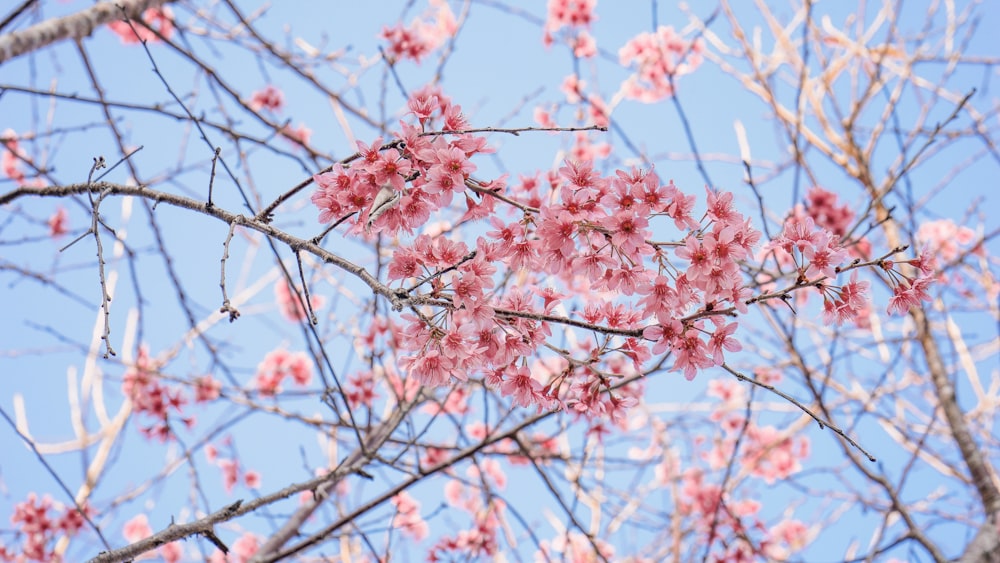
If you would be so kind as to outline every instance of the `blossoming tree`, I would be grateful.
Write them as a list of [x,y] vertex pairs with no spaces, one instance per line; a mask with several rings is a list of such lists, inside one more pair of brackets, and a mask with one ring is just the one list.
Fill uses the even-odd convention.
[[833,560],[996,561],[1000,548],[1000,453],[995,433],[1000,390],[995,181],[998,171],[995,58],[988,31],[999,15],[972,3],[941,2],[922,12],[888,2],[850,11],[800,2],[597,6],[596,0],[549,0],[546,6],[478,0],[302,8],[233,1],[122,0],[117,3],[23,2],[0,20],[1,273],[7,282],[0,377],[0,513],[0,561],[387,561],[391,560],[678,561]]

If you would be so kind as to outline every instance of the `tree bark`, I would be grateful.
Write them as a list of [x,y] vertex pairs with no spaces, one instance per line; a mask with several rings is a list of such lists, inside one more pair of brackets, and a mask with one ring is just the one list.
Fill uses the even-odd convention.
[[89,36],[96,28],[111,22],[122,19],[122,7],[129,17],[137,17],[147,9],[156,7],[174,0],[118,0],[114,2],[102,2],[74,14],[48,20],[25,29],[0,36],[0,64],[21,55],[34,51],[61,40],[78,39]]

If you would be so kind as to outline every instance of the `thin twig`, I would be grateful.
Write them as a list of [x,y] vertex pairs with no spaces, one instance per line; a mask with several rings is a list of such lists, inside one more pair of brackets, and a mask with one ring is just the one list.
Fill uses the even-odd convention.
[[[240,316],[240,312],[232,305],[227,293],[226,284],[226,262],[229,257],[230,244],[234,234],[237,223],[233,221],[230,225],[227,237],[223,244],[224,248],[224,252],[221,261],[221,272],[220,285],[222,293],[223,301],[222,305],[220,309],[220,313],[228,313],[230,322],[234,322]],[[205,205],[212,205],[210,201]]]
[[758,386],[771,392],[791,403],[808,415],[819,424],[820,428],[828,428],[840,436],[851,445],[867,457],[869,461],[874,462],[878,460],[868,452],[842,430],[828,421],[821,418],[807,407],[793,397],[769,384],[763,382],[755,378],[742,374],[724,363],[720,366],[738,379],[752,384]]

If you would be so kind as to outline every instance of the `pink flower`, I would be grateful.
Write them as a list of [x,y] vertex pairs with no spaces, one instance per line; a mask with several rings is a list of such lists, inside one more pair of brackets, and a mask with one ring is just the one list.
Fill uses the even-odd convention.
[[552,117],[552,112],[540,106],[536,106],[533,112],[533,118],[538,125],[543,128],[554,128],[558,126]]
[[[435,112],[440,111],[440,102],[435,92],[426,87],[411,94],[407,104],[410,112],[414,114],[422,125],[431,118]],[[411,146],[408,142],[406,146]]]
[[20,186],[25,180],[25,174],[20,168],[22,159],[24,159],[24,155],[19,146],[17,134],[13,129],[6,129],[0,136],[4,150],[0,156],[0,168],[7,177],[13,180]]
[[829,231],[820,231],[814,238],[814,244],[805,248],[803,252],[804,259],[808,261],[809,265],[805,272],[806,277],[811,278],[822,276],[832,278],[836,276],[836,267],[840,266],[847,257],[847,252],[842,249]]
[[313,131],[305,125],[300,123],[297,128],[292,128],[290,124],[286,126],[279,132],[285,137],[294,143],[301,145],[308,145]]
[[737,244],[736,237],[736,230],[731,226],[722,226],[722,223],[716,223],[712,231],[706,234],[702,242],[705,249],[710,256],[715,260],[717,264],[724,264],[736,261],[745,258],[747,252],[741,245]]
[[697,280],[710,276],[715,263],[714,258],[710,256],[708,249],[693,235],[689,235],[685,240],[685,245],[676,249],[675,254],[680,258],[687,261],[689,264],[687,271],[688,278],[692,280]]
[[683,326],[678,320],[669,320],[660,324],[648,326],[643,330],[643,337],[647,340],[656,341],[652,350],[653,354],[660,354],[668,350],[672,350],[681,343],[681,336],[683,332]]
[[261,478],[259,472],[253,470],[249,470],[244,473],[243,479],[246,486],[251,489],[259,489],[261,485]]
[[365,371],[348,377],[348,384],[346,392],[346,397],[348,402],[353,409],[361,406],[371,407],[374,400],[380,396],[376,391],[376,383],[373,372]]
[[581,31],[570,40],[574,55],[579,58],[591,58],[597,56],[597,46],[596,41],[593,36],[586,31]]
[[683,371],[686,379],[693,380],[698,370],[713,366],[715,362],[709,357],[707,348],[705,344],[698,336],[697,331],[693,330],[687,330],[679,340],[675,348],[676,354],[676,359],[671,369],[674,371]]
[[818,186],[813,186],[807,194],[805,208],[807,214],[814,219],[817,225],[827,229],[839,238],[846,234],[854,219],[854,214],[849,205],[837,206],[838,199],[837,195]]
[[151,536],[153,532],[148,522],[146,514],[139,514],[134,517],[123,526],[123,535],[129,543],[134,543]]
[[416,355],[402,358],[401,363],[407,370],[409,375],[425,385],[436,387],[446,385],[450,380],[453,374],[454,362],[446,356],[442,355],[438,349],[432,349]]
[[216,400],[220,395],[221,383],[210,375],[205,375],[198,377],[195,381],[195,403],[208,402]]
[[699,225],[694,219],[691,214],[697,199],[692,195],[683,195],[671,182],[667,187],[671,196],[671,201],[664,211],[668,216],[672,217],[677,228],[682,229],[686,228],[693,230],[698,229]]
[[[253,533],[247,532],[230,545],[230,553],[228,559],[228,563],[247,563],[256,554],[260,547],[259,539]],[[222,552],[215,552],[221,554]]]
[[917,235],[917,239],[928,245],[933,254],[939,256],[941,260],[948,262],[956,259],[961,251],[960,247],[967,245],[974,239],[976,233],[967,227],[956,225],[954,221],[950,219],[924,222],[920,225]]
[[[131,25],[123,21],[115,21],[107,25],[115,34],[119,36],[123,44],[137,44],[141,42],[156,42],[160,40],[156,33],[138,22],[133,21]],[[159,8],[149,8],[142,14],[141,19],[166,39],[170,39],[174,31],[173,14],[169,6],[163,6]]]
[[742,345],[735,339],[731,337],[738,327],[737,322],[727,324],[718,317],[712,317],[711,320],[716,326],[716,330],[709,339],[708,348],[713,360],[714,365],[718,366],[725,362],[723,349],[733,352],[742,350]]
[[412,166],[410,161],[402,157],[397,149],[390,149],[381,152],[376,160],[371,166],[376,184],[382,186],[389,185],[396,191],[401,192],[405,189],[405,180],[412,170]]
[[312,362],[304,352],[291,353],[283,349],[277,349],[267,354],[258,366],[254,384],[260,394],[267,396],[273,396],[280,392],[280,384],[285,377],[292,377],[298,386],[307,386],[311,380],[312,372]]
[[545,36],[551,42],[551,34],[565,26],[570,27],[585,28],[590,26],[596,19],[594,12],[597,0],[549,0],[547,8],[547,16],[544,27]]
[[457,23],[451,9],[446,3],[441,2],[436,5],[437,11],[429,16],[430,22],[420,18],[414,19],[407,27],[399,23],[392,27],[384,27],[380,37],[388,41],[389,45],[386,51],[393,61],[404,59],[410,59],[417,63],[424,57],[437,48],[457,32]]
[[794,249],[798,249],[800,253],[811,247],[815,247],[820,241],[821,231],[817,229],[812,217],[797,215],[793,215],[785,221],[783,232],[769,243],[766,248],[774,248],[779,247],[791,255]]
[[157,551],[166,563],[177,563],[183,558],[183,549],[179,541],[174,541],[160,547]]
[[703,45],[699,39],[693,42],[683,40],[672,27],[660,26],[655,33],[642,32],[627,42],[619,51],[619,60],[622,67],[635,67],[635,73],[622,84],[622,92],[626,97],[648,103],[656,102],[673,94],[672,80],[679,76],[693,72],[702,62]]
[[640,250],[646,247],[646,242],[648,222],[644,217],[624,211],[620,211],[608,217],[601,222],[611,234],[611,241],[621,252],[635,260],[641,259]]
[[445,173],[451,176],[456,186],[464,186],[464,181],[476,170],[476,166],[471,162],[465,152],[454,147],[449,148],[436,151],[435,158]]
[[559,170],[559,174],[569,182],[575,189],[592,190],[603,190],[606,180],[602,179],[600,173],[593,169],[593,161],[584,161],[580,162],[567,160]]
[[[134,365],[127,370],[123,378],[122,391],[132,403],[132,407],[135,412],[153,421],[150,426],[139,428],[146,437],[156,437],[164,441],[170,438],[172,431],[168,421],[170,411],[181,412],[187,401],[180,389],[174,388],[164,384],[158,373],[159,366],[149,357],[148,347],[141,345]],[[187,422],[193,422],[193,419],[183,419]]]
[[751,473],[764,479],[768,484],[788,477],[801,469],[800,461],[808,457],[809,453],[809,440],[804,437],[791,437],[782,435],[773,427],[759,427],[752,424],[748,429],[746,435],[747,440],[744,447],[741,463],[746,467],[750,469]]
[[[276,283],[274,289],[275,297],[282,315],[291,322],[301,322],[308,320],[307,311],[301,306],[305,295],[297,290],[294,292],[285,279],[279,279]],[[314,294],[310,294],[310,306],[313,312],[319,309],[324,305],[324,301],[323,297]]]
[[730,192],[724,192],[720,193],[710,189],[706,185],[707,199],[707,215],[712,220],[723,224],[724,226],[736,221],[742,221],[743,217],[733,209],[733,194]]
[[901,315],[908,313],[911,307],[921,307],[921,301],[930,301],[933,299],[925,292],[932,282],[932,280],[929,276],[923,276],[912,280],[908,285],[905,282],[897,284],[893,289],[893,295],[889,300],[887,311],[890,315],[895,311]]
[[65,208],[59,206],[53,215],[48,218],[47,223],[49,227],[49,235],[52,237],[60,237],[68,232],[68,213]]
[[393,519],[393,526],[402,530],[416,541],[421,541],[429,535],[429,526],[420,515],[420,503],[414,499],[409,494],[404,491],[392,497],[391,502],[396,508],[396,514]]
[[221,471],[223,479],[223,485],[227,494],[231,493],[234,487],[239,481],[239,466],[237,461],[229,459],[219,459],[217,464]]
[[257,111],[265,109],[273,113],[278,113],[283,108],[284,102],[284,96],[282,91],[273,85],[267,85],[266,87],[253,93],[248,104],[251,109]]
[[850,281],[838,289],[836,286],[822,286],[824,297],[824,319],[828,322],[835,322],[839,324],[849,320],[857,322],[867,310],[868,306],[867,291],[870,282],[857,280],[857,270],[851,273]]
[[513,397],[513,405],[525,407],[537,405],[540,410],[545,401],[545,399],[542,393],[542,386],[539,382],[532,378],[530,370],[526,366],[521,366],[507,371],[507,376],[501,386],[501,391],[503,395]]

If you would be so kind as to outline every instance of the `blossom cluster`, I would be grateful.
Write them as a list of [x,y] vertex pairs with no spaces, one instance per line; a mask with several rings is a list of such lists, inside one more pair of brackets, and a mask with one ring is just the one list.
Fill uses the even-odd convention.
[[77,534],[85,523],[84,517],[75,506],[66,507],[47,496],[40,498],[34,493],[30,493],[27,499],[15,505],[10,520],[21,540],[20,547],[11,549],[0,543],[0,561],[6,562],[35,561],[58,561],[53,544],[54,539],[61,536],[71,537]]
[[141,15],[141,20],[147,24],[149,28],[137,22],[130,23],[123,21],[115,21],[108,24],[110,30],[118,36],[123,44],[137,44],[141,42],[155,42],[160,40],[159,36],[169,40],[172,36],[175,28],[173,13],[168,5],[156,8],[149,8]]
[[281,391],[281,384],[285,379],[290,378],[299,386],[305,386],[310,383],[312,376],[312,362],[307,354],[300,352],[292,352],[279,348],[267,354],[258,366],[253,384],[257,391],[263,396],[273,397]]
[[[477,167],[470,161],[474,155],[489,152],[484,138],[470,134],[440,135],[424,135],[422,129],[406,123],[401,123],[400,141],[383,146],[383,138],[378,138],[369,144],[358,141],[358,160],[347,165],[339,162],[329,170],[313,177],[318,187],[310,199],[320,210],[319,221],[325,223],[357,215],[354,224],[358,232],[365,226],[375,232],[393,234],[402,230],[410,233],[426,224],[433,212],[451,204],[456,195],[464,196],[470,208],[476,204],[466,191],[466,183]],[[422,127],[437,119],[445,131],[460,131],[469,127],[459,107],[435,88],[425,88],[410,97],[409,108]]]
[[597,45],[595,39],[589,32],[590,25],[597,19],[594,10],[596,6],[596,0],[549,0],[547,8],[547,15],[543,29],[543,44],[549,46],[553,44],[557,33],[563,28],[567,28],[566,41],[572,48],[574,56],[581,58],[590,58],[597,55]]
[[0,135],[0,143],[3,147],[3,151],[0,154],[0,169],[6,177],[12,180],[18,185],[23,185],[25,182],[25,174],[21,167],[21,161],[26,158],[20,146],[17,133],[11,129],[6,129]]
[[[308,319],[307,311],[302,305],[304,296],[300,299],[297,288],[293,288],[286,280],[280,279],[274,286],[275,297],[281,313],[284,318],[291,322],[301,322]],[[309,308],[314,312],[322,307],[325,302],[323,296],[313,295],[309,295]]]
[[385,26],[380,37],[388,42],[386,52],[393,62],[403,59],[408,59],[418,63],[426,56],[435,50],[456,33],[457,25],[454,15],[445,0],[431,0],[431,5],[433,12],[422,18],[415,18],[410,24],[405,26],[399,23],[391,27]]
[[[253,489],[259,488],[261,481],[260,473],[255,470],[243,470],[240,465],[239,458],[235,455],[231,457],[220,457],[216,446],[209,444],[205,450],[207,460],[211,463],[215,464],[220,470],[223,480],[223,487],[227,493],[231,493],[236,485],[242,481],[248,488]],[[225,441],[226,445],[231,445],[231,438],[227,437]]]
[[634,37],[619,50],[619,61],[623,67],[635,67],[636,72],[623,83],[621,89],[625,97],[647,103],[652,103],[673,95],[675,78],[692,72],[702,63],[704,46],[700,39],[689,41],[680,36],[671,26],[661,26],[654,32],[643,32]]
[[[151,419],[151,424],[139,428],[146,437],[156,437],[165,442],[171,435],[169,420],[170,411],[176,411],[179,415],[187,401],[180,389],[164,384],[157,372],[159,367],[149,354],[148,348],[144,345],[140,348],[135,362],[126,372],[123,378],[122,391],[132,403],[133,412]],[[194,418],[181,415],[181,419],[187,426],[194,425]]]
[[[661,179],[653,170],[619,170],[607,177],[596,170],[592,161],[570,160],[543,180],[527,177],[508,189],[503,180],[486,183],[472,179],[474,156],[490,151],[483,139],[462,131],[468,127],[459,108],[437,90],[423,89],[411,97],[408,106],[419,127],[402,122],[398,141],[358,143],[358,155],[315,177],[318,188],[312,196],[322,222],[353,220],[351,232],[374,231],[392,235],[424,231],[396,246],[387,269],[387,281],[399,285],[398,295],[420,296],[428,306],[401,314],[402,326],[392,323],[400,364],[411,380],[436,387],[478,375],[518,406],[568,408],[589,419],[600,434],[602,418],[618,423],[637,398],[621,391],[612,394],[607,376],[585,366],[597,360],[624,373],[638,371],[650,357],[670,352],[673,369],[692,379],[698,371],[725,364],[726,354],[741,351],[736,322],[728,319],[747,312],[755,297],[742,266],[749,261],[770,259],[795,271],[789,286],[770,296],[812,287],[823,295],[826,315],[837,322],[858,319],[867,312],[867,284],[855,276],[841,286],[835,280],[853,255],[840,242],[854,215],[829,192],[816,188],[810,191],[806,205],[788,217],[781,232],[756,254],[761,235],[735,206],[732,193],[706,188],[703,214],[694,215],[700,199]],[[547,342],[567,294],[583,300],[578,315],[589,330],[616,333],[601,346],[579,349],[589,362],[569,361],[555,371],[531,369],[529,362]],[[490,228],[472,244],[427,230],[431,214],[450,205],[457,194],[464,196],[468,210],[462,220],[488,217]],[[878,263],[896,281],[899,295],[890,305],[890,313],[923,297],[924,277],[915,281],[894,270],[891,260]],[[350,384],[354,404],[371,402],[371,375]],[[523,283],[498,287],[495,278],[500,271],[524,278]],[[681,234],[679,242],[651,240],[670,225]],[[588,295],[618,296],[615,303]],[[432,123],[440,123],[440,133],[426,131]],[[506,207],[508,220],[497,207]]]
[[393,528],[398,529],[412,538],[416,541],[421,541],[429,535],[429,524],[421,517],[420,512],[421,504],[408,493],[404,491],[392,497],[391,504],[395,507],[396,513],[393,518],[392,523]]
[[[195,417],[183,413],[188,400],[181,385],[169,385],[160,374],[160,364],[150,356],[148,346],[140,345],[136,359],[123,376],[122,392],[132,403],[133,412],[145,419],[152,419],[148,425],[140,426],[140,432],[147,438],[157,438],[163,442],[171,438],[173,430],[170,425],[170,415],[173,411],[185,426],[190,427],[195,424]],[[191,383],[196,404],[213,401],[220,396],[221,383],[209,374],[194,377]]]
[[[138,514],[123,525],[122,533],[127,542],[134,543],[150,537],[154,534],[150,525],[146,514]],[[183,549],[180,542],[174,541],[163,545],[157,548],[156,552],[162,558],[165,563],[176,563],[182,560],[183,554]]]

